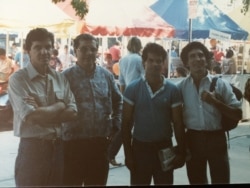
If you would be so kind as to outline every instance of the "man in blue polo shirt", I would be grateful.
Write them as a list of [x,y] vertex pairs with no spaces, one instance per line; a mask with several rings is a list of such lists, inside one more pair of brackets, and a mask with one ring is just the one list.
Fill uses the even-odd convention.
[[[184,166],[185,150],[185,146],[184,127],[182,119],[182,103],[180,94],[176,86],[165,79],[162,72],[167,54],[163,47],[155,43],[148,43],[143,50],[142,55],[143,65],[145,69],[145,77],[133,81],[126,88],[124,92],[124,102],[122,118],[122,131],[126,165],[130,171],[131,177],[131,185],[150,185],[153,176],[155,186],[156,185],[173,184],[173,169]],[[176,156],[173,162],[173,168],[167,171],[163,171],[161,167],[158,155],[159,150],[173,146],[172,142],[173,130],[174,130],[176,141],[177,141],[178,149]],[[130,133],[134,127],[133,134]]]

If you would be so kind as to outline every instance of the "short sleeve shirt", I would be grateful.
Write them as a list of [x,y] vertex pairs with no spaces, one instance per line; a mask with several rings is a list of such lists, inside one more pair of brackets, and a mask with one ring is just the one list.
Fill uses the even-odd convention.
[[77,111],[74,97],[70,89],[69,84],[67,80],[64,75],[51,69],[49,69],[47,77],[38,73],[31,63],[29,63],[28,66],[15,72],[10,78],[8,92],[11,104],[14,111],[14,135],[21,137],[36,137],[41,138],[56,133],[60,136],[61,132],[61,124],[48,124],[43,122],[35,124],[27,122],[26,118],[31,112],[35,110],[33,106],[26,103],[23,97],[30,96],[34,97],[39,106],[48,106],[54,104],[58,100],[63,100],[67,107]]
[[[221,119],[221,115],[218,109],[212,105],[209,104],[201,100],[201,93],[205,90],[209,91],[213,76],[209,74],[201,80],[199,89],[197,90],[193,80],[191,76],[189,76],[181,81],[177,85],[180,90],[183,100],[183,119],[184,123],[188,129],[199,130],[217,130],[221,129],[220,121]],[[222,79],[218,79],[215,88],[215,92],[221,96],[222,96],[226,104],[237,108],[241,108],[241,102],[237,100],[234,94],[230,85],[227,81]]]
[[182,104],[181,98],[178,90],[176,86],[172,83],[164,79],[164,84],[157,92],[153,93],[145,78],[141,78],[134,81],[125,89],[124,94],[124,101],[133,106],[134,106],[134,128],[133,137],[140,141],[149,142],[160,141],[172,138],[172,134],[171,121],[172,123],[171,114],[171,109],[176,107]]

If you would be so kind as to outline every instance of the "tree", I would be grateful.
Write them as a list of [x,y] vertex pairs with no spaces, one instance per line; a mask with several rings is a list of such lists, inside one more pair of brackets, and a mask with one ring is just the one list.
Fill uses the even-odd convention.
[[[76,16],[78,16],[82,19],[88,12],[88,6],[86,1],[88,0],[72,0],[71,3],[72,7],[74,8],[76,12]],[[250,0],[242,0],[243,8],[242,6],[241,13],[243,13],[244,15],[248,12],[250,4]],[[55,4],[59,2],[63,2],[66,0],[53,0],[51,1],[55,3]]]
[[[74,8],[76,12],[76,16],[79,16],[82,20],[84,17],[88,12],[88,6],[86,0],[71,0],[71,4],[73,8]],[[56,4],[56,3],[60,2],[64,2],[66,0],[52,0],[52,2]]]
[[250,0],[242,0],[243,6],[241,10],[241,13],[245,14],[244,15],[248,12],[250,4]]

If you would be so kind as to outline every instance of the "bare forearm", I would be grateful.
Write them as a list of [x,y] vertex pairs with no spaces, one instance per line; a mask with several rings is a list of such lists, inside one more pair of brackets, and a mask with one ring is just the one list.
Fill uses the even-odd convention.
[[131,155],[132,151],[132,132],[131,134],[132,127],[132,123],[127,122],[123,120],[122,123],[121,129],[122,135],[123,144],[125,156]]
[[78,116],[77,117],[77,112],[70,108],[68,108],[63,111],[62,112],[59,117],[59,121],[62,122],[72,121],[77,120]]
[[176,141],[178,146],[178,150],[179,152],[184,154],[186,149],[185,142],[185,132],[184,128],[182,124],[175,126],[174,131]]
[[42,123],[40,122],[47,123],[53,123],[59,121],[57,120],[60,115],[64,110],[65,108],[65,104],[62,102],[58,102],[54,104],[49,106],[43,107],[38,107],[30,114],[28,116],[26,120],[27,121],[35,123]]
[[233,119],[238,120],[242,119],[242,110],[237,108],[233,108],[224,104],[224,103],[219,100],[215,99],[214,103],[213,104],[220,112],[229,117]]

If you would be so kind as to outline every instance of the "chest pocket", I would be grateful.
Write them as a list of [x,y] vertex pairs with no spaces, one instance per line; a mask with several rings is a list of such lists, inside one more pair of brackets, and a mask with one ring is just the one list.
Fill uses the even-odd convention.
[[63,92],[60,91],[56,91],[55,94],[55,101],[59,100],[63,100],[64,102],[64,96]]
[[35,94],[31,94],[32,97],[34,97],[35,101],[38,105],[39,106],[48,106],[48,97],[44,95],[39,94],[41,95],[37,94],[39,95]]

